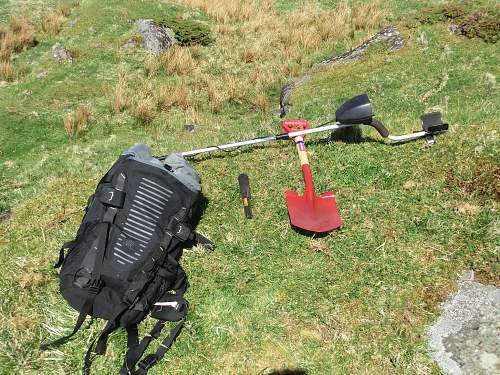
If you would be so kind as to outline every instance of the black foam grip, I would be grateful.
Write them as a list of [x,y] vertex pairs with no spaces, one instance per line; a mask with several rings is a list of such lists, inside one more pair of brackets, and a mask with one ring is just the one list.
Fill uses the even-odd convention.
[[382,137],[387,138],[389,135],[390,134],[387,128],[378,120],[374,118],[372,118],[370,123],[368,124],[374,127],[379,133]]
[[249,180],[248,175],[244,174],[240,174],[238,178],[240,190],[242,198],[248,198],[250,197],[250,193]]
[[238,178],[241,195],[243,202],[244,211],[246,218],[251,219],[253,216],[251,202],[251,195],[248,176],[245,174],[240,174]]

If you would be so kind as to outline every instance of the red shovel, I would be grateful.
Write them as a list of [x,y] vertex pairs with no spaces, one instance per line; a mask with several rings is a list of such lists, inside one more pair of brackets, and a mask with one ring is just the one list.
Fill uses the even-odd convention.
[[[296,144],[303,175],[305,186],[304,194],[300,195],[296,192],[290,190],[286,192],[286,200],[288,211],[290,221],[293,227],[309,232],[318,233],[325,233],[340,227],[342,222],[336,203],[334,192],[326,192],[318,196],[315,194],[311,171],[304,142],[304,136],[298,136],[294,138]],[[282,121],[283,131],[290,132],[304,130],[309,128],[309,123],[304,120],[286,120]]]

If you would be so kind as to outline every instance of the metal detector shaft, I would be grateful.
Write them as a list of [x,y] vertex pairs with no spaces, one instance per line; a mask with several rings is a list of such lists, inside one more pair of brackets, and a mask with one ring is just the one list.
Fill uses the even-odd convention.
[[279,140],[288,139],[292,139],[295,137],[313,133],[325,131],[338,129],[346,127],[355,126],[350,124],[341,124],[337,122],[332,124],[304,130],[288,133],[283,133],[272,136],[266,137],[257,138],[250,140],[233,143],[225,144],[217,146],[212,146],[205,148],[190,151],[182,152],[181,155],[185,157],[213,151],[223,150],[261,143]]
[[[321,126],[314,128],[287,133],[283,133],[272,136],[253,139],[234,143],[230,143],[217,146],[212,146],[200,149],[190,151],[182,152],[182,156],[186,157],[209,152],[234,148],[273,141],[287,139],[293,139],[296,137],[319,132],[335,130],[348,127],[361,125],[359,124],[341,124],[339,121],[331,124]],[[379,133],[383,137],[395,142],[404,142],[418,139],[430,134],[430,132],[424,131],[415,132],[403,135],[391,135],[379,120],[369,125],[373,126]]]

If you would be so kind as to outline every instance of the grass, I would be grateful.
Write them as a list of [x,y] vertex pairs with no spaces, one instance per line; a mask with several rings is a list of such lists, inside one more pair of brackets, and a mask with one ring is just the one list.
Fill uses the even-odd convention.
[[[368,91],[377,117],[395,134],[417,130],[420,113],[439,107],[451,127],[432,148],[419,141],[397,146],[388,145],[371,129],[364,129],[360,143],[333,141],[326,133],[306,138],[317,191],[335,190],[344,228],[325,237],[309,238],[290,229],[283,195],[286,189],[300,190],[302,185],[295,149],[287,142],[194,158],[192,162],[201,175],[208,205],[198,229],[218,244],[214,254],[197,247],[184,255],[182,263],[190,278],[188,324],[169,354],[150,372],[263,374],[266,370],[302,369],[309,374],[378,373],[439,374],[425,350],[425,326],[437,318],[439,304],[455,286],[456,277],[467,269],[474,269],[484,281],[496,283],[498,272],[498,230],[499,94],[495,78],[499,73],[495,45],[449,34],[445,22],[405,27],[426,2],[415,1],[399,2],[264,2],[258,7],[249,2],[176,0],[176,6],[158,2],[100,1],[88,0],[71,9],[57,35],[34,31],[39,44],[15,52],[11,64],[28,67],[18,81],[0,85],[0,211],[12,210],[12,217],[0,223],[0,373],[45,374],[78,373],[88,344],[104,325],[100,321],[85,329],[60,350],[40,352],[37,345],[70,331],[76,315],[58,293],[57,273],[51,268],[61,244],[75,236],[88,197],[101,177],[124,149],[137,142],[149,143],[156,155],[280,132],[278,120],[269,113],[276,110],[280,86],[308,69],[311,64],[357,44],[379,27],[390,23],[399,25],[407,43],[397,54],[374,47],[360,62],[325,69],[293,94],[290,118],[306,118],[314,125],[330,120],[338,106],[349,97]],[[151,57],[140,49],[122,50],[123,38],[132,32],[130,20],[161,15],[185,17],[209,26],[215,42],[207,46],[189,46],[172,50],[192,57],[188,71],[165,71],[161,55],[155,73],[144,74]],[[94,373],[115,374],[126,348],[126,335],[122,331],[112,335],[106,356],[95,359]],[[85,130],[69,141],[63,125],[65,114],[74,112],[86,104],[93,114]],[[250,175],[255,220],[244,220],[236,179],[242,171]],[[37,26],[45,13],[61,14],[58,3],[33,1],[24,13]],[[81,56],[72,64],[54,64],[49,51],[57,41]],[[0,5],[0,17],[7,31],[14,8]],[[194,133],[185,132],[184,124],[195,123]],[[147,319],[142,334],[155,323]],[[483,7],[495,6],[492,1],[480,1]],[[361,14],[376,14],[376,21]]]
[[0,60],[7,61],[11,59],[15,53],[19,53],[25,48],[30,46],[35,42],[33,26],[28,18],[12,16],[9,21],[8,27],[5,28],[3,33],[0,33]]
[[62,12],[57,13],[55,12],[53,13],[45,13],[42,17],[41,27],[43,32],[51,36],[55,36],[59,33],[65,18]]
[[86,129],[91,117],[91,111],[87,105],[81,104],[75,112],[71,112],[66,114],[63,121],[65,131],[68,137],[69,138],[73,138],[78,136]]

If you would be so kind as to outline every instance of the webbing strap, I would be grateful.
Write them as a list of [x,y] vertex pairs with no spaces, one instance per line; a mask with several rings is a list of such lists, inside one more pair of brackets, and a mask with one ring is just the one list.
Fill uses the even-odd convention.
[[88,349],[86,353],[84,361],[83,374],[86,375],[90,375],[90,369],[93,359],[92,354],[92,350],[95,342],[97,341],[96,350],[96,354],[103,354],[105,349],[106,342],[109,335],[118,328],[114,320],[110,320],[102,330],[100,335],[93,340]]
[[147,335],[141,340],[139,344],[129,349],[127,352],[124,363],[120,371],[120,375],[134,374],[134,370],[135,366],[142,356],[150,344],[154,339],[158,338],[166,322],[164,321],[158,321],[157,323],[148,335]]
[[139,344],[138,335],[138,329],[137,324],[134,324],[134,325],[126,327],[127,335],[127,347],[130,348],[137,346]]
[[124,304],[120,304],[115,308],[115,312],[112,318],[108,321],[106,325],[101,332],[99,336],[94,339],[90,345],[85,355],[83,371],[83,375],[89,375],[92,362],[93,361],[92,350],[97,340],[96,349],[96,354],[104,354],[106,347],[106,343],[109,336],[114,331],[119,328],[118,322],[120,317],[127,308]]
[[56,347],[65,343],[75,334],[76,334],[81,327],[87,315],[91,312],[93,303],[93,299],[87,299],[84,304],[78,317],[73,330],[69,335],[60,338],[56,340],[49,343],[40,345],[40,350],[46,350],[52,347]]
[[128,373],[127,368],[133,368],[135,364],[132,364],[133,357],[133,353],[136,349],[139,344],[138,335],[138,328],[136,323],[132,326],[126,327],[127,333],[127,351],[122,369],[120,371],[120,375],[123,370],[126,375]]
[[59,256],[57,261],[54,265],[54,268],[59,268],[62,264],[64,262],[65,256],[65,249],[70,249],[76,244],[76,240],[75,240],[64,243],[63,246],[60,248],[59,252]]
[[59,252],[59,256],[57,261],[54,265],[53,267],[55,268],[59,268],[62,264],[64,262],[65,256],[65,247],[64,245],[60,248]]
[[138,369],[134,375],[145,375],[153,365],[154,366],[158,361],[160,361],[169,349],[179,334],[184,324],[184,319],[182,319],[170,332],[168,336],[163,340],[155,354],[151,354],[147,356],[141,361],[138,364]]
[[[166,322],[165,320],[159,321],[152,330],[149,335],[146,335],[136,347],[128,349],[124,364],[120,370],[120,375],[143,375],[147,373],[149,369],[163,357],[169,349],[179,334],[184,324],[185,319],[182,319],[170,332],[168,336],[163,340],[155,354],[149,354],[144,359],[139,362],[139,360],[147,349],[149,345],[154,339],[158,338]],[[135,370],[136,363],[139,369]]]
[[197,232],[194,232],[195,239],[195,243],[209,250],[213,251],[215,248],[215,246],[213,242],[206,237]]

